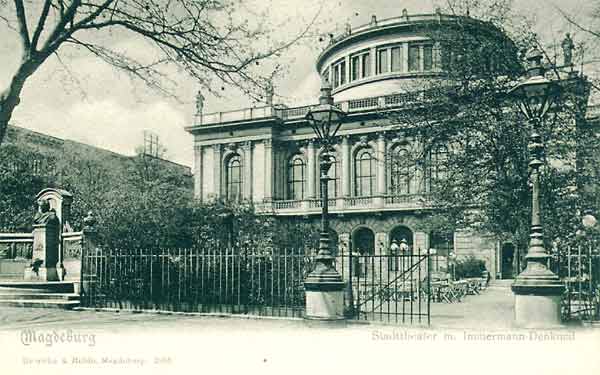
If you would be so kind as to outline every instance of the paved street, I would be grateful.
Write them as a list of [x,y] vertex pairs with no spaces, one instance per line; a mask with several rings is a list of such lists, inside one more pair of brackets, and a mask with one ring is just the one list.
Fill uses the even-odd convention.
[[[4,368],[16,370],[2,373],[12,374],[42,370],[47,374],[72,372],[64,370],[85,369],[85,373],[140,373],[171,373],[196,369],[200,365],[203,370],[212,369],[224,374],[236,371],[270,373],[305,373],[307,368],[319,367],[319,372],[343,370],[350,373],[366,373],[380,367],[435,372],[461,367],[461,373],[505,374],[509,372],[518,373],[527,370],[546,374],[573,373],[574,368],[585,366],[589,373],[600,373],[600,362],[593,359],[600,348],[600,330],[569,329],[549,331],[525,331],[512,329],[512,295],[507,287],[492,286],[480,295],[467,297],[463,302],[454,304],[433,304],[432,324],[430,328],[373,324],[328,325],[300,320],[232,318],[121,312],[73,311],[7,308],[0,310],[0,362]],[[525,353],[544,353],[544,360],[526,363]]]
[[[125,329],[135,330],[144,327],[160,328],[169,327],[171,322],[175,321],[179,324],[201,327],[208,326],[218,329],[222,324],[230,328],[239,325],[245,327],[251,326],[259,331],[263,329],[294,328],[305,327],[306,323],[299,319],[294,320],[274,319],[223,318],[174,314],[139,314],[127,312],[117,313],[113,312],[82,310],[84,311],[69,311],[51,309],[19,308],[3,308],[0,312],[0,330],[17,329],[32,327],[65,326],[84,327],[119,332]],[[506,281],[495,286],[491,286],[480,295],[472,295],[466,296],[461,303],[431,303],[431,328],[457,329],[470,328],[485,328],[504,329],[512,327],[514,298]]]

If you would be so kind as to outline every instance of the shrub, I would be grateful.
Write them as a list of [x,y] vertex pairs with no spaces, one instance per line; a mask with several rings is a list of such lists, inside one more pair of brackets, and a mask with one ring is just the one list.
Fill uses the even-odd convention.
[[485,263],[483,260],[475,258],[474,256],[470,256],[466,258],[457,261],[455,265],[455,277],[458,279],[465,278],[478,277],[482,277],[482,272],[486,270]]

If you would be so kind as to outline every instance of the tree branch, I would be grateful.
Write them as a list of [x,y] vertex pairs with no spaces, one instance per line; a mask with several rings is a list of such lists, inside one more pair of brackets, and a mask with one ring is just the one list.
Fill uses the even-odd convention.
[[24,53],[24,59],[28,58],[31,43],[29,38],[29,34],[26,17],[24,6],[22,0],[14,0],[18,22],[19,28],[19,33],[23,45]]
[[46,0],[43,7],[38,23],[33,35],[31,42],[31,47],[34,52],[38,42],[44,28],[45,23],[51,6],[52,0]]

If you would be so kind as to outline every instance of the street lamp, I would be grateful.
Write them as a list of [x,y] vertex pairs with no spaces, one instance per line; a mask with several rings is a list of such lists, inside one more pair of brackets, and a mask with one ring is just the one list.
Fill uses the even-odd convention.
[[333,162],[332,153],[332,144],[345,116],[344,112],[333,104],[330,83],[324,82],[322,87],[318,105],[310,109],[305,118],[314,131],[323,149],[320,162],[321,203],[322,209],[319,248],[315,261],[315,267],[305,280],[305,289],[307,293],[307,318],[332,319],[341,318],[343,313],[343,301],[342,292],[344,285],[342,278],[335,268],[334,263],[335,259],[330,249],[328,203],[328,174]]
[[596,218],[591,210],[585,210],[583,213],[582,220],[582,224],[586,229],[590,229],[594,227],[597,223],[597,219]]
[[541,52],[536,47],[527,54],[529,65],[527,73],[527,79],[514,87],[509,92],[518,102],[520,109],[532,127],[528,148],[530,152],[529,166],[531,170],[532,192],[532,210],[529,248],[526,257],[526,268],[517,277],[512,286],[513,292],[516,296],[515,309],[517,324],[528,326],[556,325],[560,323],[560,301],[564,288],[559,277],[547,267],[547,261],[550,256],[544,248],[540,204],[540,168],[543,164],[544,145],[540,134],[545,115],[559,95],[559,88],[556,83],[545,78]]

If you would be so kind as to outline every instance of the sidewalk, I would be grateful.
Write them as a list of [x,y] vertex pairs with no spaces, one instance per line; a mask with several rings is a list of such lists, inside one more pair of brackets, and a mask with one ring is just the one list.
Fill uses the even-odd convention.
[[511,280],[500,280],[498,281],[493,281],[488,288],[478,295],[471,295],[465,296],[462,302],[456,303],[431,303],[431,326],[443,328],[475,328],[498,329],[507,329],[514,328],[514,296],[510,288]]
[[[1,308],[0,313],[0,330],[68,325],[75,327],[82,326],[109,330],[135,329],[140,326],[149,326],[156,328],[167,326],[176,321],[178,325],[204,326],[209,322],[217,327],[222,324],[232,327],[239,325],[255,327],[258,331],[264,328],[273,329],[299,327],[306,327],[306,322],[300,319],[275,319],[267,317],[254,318],[250,317],[243,317],[219,318],[207,316],[199,316],[175,314],[133,313],[125,311],[118,313],[113,312],[85,310],[79,311],[25,308]],[[472,328],[505,329],[513,327],[513,314],[514,297],[508,287],[492,285],[481,294],[466,296],[460,303],[431,303],[431,328],[456,329]],[[370,322],[376,326],[378,322]]]
[[[241,317],[226,318],[168,314],[6,308],[0,310],[0,357],[3,375],[42,371],[46,374],[84,373],[89,374],[125,374],[204,373],[284,374],[330,373],[413,372],[423,374],[440,372],[449,373],[498,375],[528,373],[561,374],[574,373],[576,368],[584,368],[589,373],[600,373],[600,361],[593,360],[600,349],[600,330],[567,329],[548,332],[511,329],[513,298],[509,288],[492,286],[480,295],[469,296],[461,303],[450,304],[432,303],[432,326],[428,328],[393,325],[346,323],[332,325],[298,319],[257,319]],[[530,360],[534,354],[542,360]],[[79,338],[65,342],[65,338]]]

